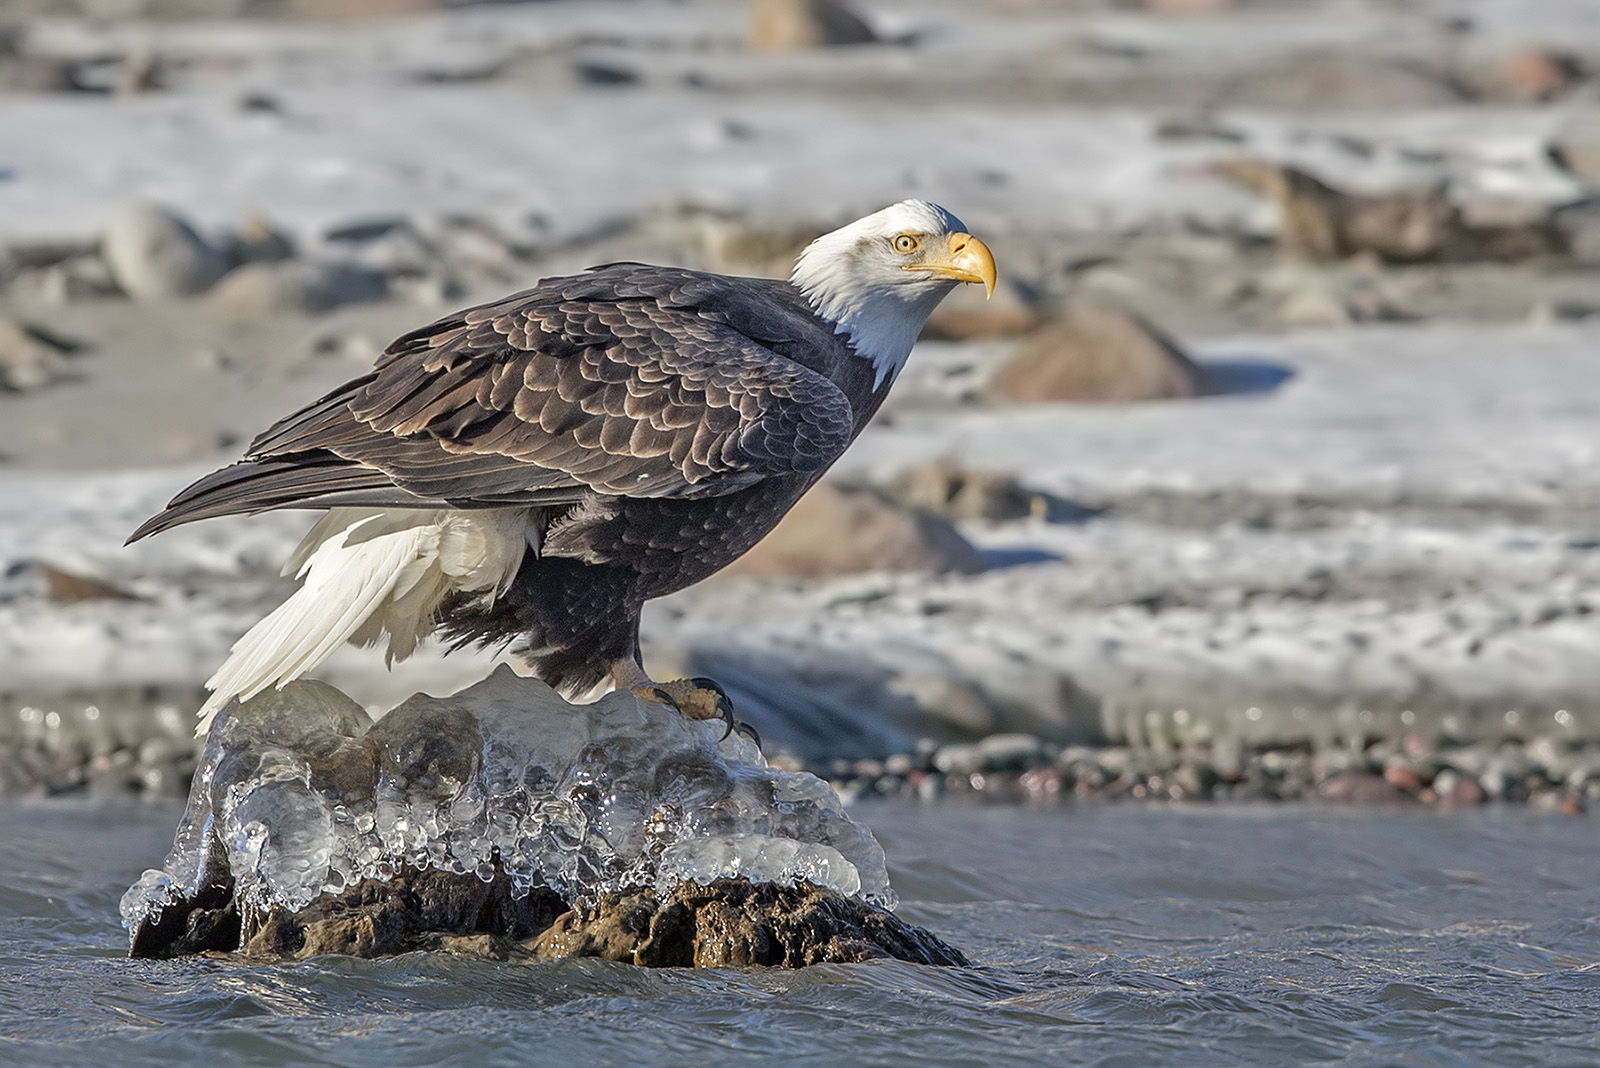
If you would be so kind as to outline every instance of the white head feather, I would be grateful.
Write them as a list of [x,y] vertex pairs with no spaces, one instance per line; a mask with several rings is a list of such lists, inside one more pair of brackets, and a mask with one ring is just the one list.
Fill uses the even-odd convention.
[[927,201],[911,199],[897,203],[816,239],[801,252],[791,277],[821,317],[835,324],[837,333],[848,334],[853,350],[874,363],[876,388],[899,371],[933,309],[960,282],[944,277],[905,270],[903,257],[892,246],[897,234],[924,235],[926,243],[942,248],[950,233],[966,232],[964,224],[946,209]]

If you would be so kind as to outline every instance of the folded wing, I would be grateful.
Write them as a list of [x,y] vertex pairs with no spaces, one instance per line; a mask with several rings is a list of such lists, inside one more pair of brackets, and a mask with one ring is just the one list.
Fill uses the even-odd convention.
[[635,497],[706,497],[736,492],[772,475],[822,469],[848,445],[853,416],[849,402],[833,382],[772,350],[715,302],[715,286],[738,282],[669,268],[619,265],[577,276],[550,280],[531,290],[439,320],[392,343],[374,369],[270,427],[252,443],[243,461],[201,479],[135,532],[131,540],[195,519],[278,508],[369,507],[484,507],[572,502],[592,491]]

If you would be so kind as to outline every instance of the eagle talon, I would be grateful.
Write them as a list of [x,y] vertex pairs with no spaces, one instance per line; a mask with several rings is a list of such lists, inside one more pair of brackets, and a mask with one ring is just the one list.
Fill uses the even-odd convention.
[[697,689],[711,691],[718,695],[720,700],[726,702],[730,700],[726,691],[719,683],[708,677],[698,676],[687,679],[688,683]]
[[730,736],[737,727],[732,701],[722,687],[709,678],[676,679],[659,685],[647,681],[628,687],[641,697],[664,704],[689,719],[704,720],[719,719],[727,726],[721,740]]
[[735,716],[733,704],[725,690],[715,681],[707,677],[695,677],[687,680],[690,685],[701,691],[708,691],[716,695],[715,710],[725,724],[725,731],[719,742],[731,736],[741,725]]
[[734,725],[734,731],[747,737],[756,747],[759,752],[762,748],[761,739],[756,729],[749,722],[739,721]]

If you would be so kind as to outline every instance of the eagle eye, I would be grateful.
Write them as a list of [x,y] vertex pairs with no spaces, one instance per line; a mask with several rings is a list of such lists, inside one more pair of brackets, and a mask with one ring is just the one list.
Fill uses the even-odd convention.
[[918,238],[911,234],[901,234],[894,238],[892,244],[895,251],[904,254],[908,254],[916,251],[920,245]]

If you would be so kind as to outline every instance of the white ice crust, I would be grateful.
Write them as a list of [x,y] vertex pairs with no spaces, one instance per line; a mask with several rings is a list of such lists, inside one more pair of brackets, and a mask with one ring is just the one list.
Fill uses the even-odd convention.
[[543,684],[501,667],[485,680],[448,698],[414,697],[375,724],[345,695],[325,684],[300,682],[224,710],[211,732],[171,854],[161,869],[147,870],[122,898],[121,915],[129,930],[231,874],[243,908],[300,910],[324,892],[338,892],[365,879],[387,880],[404,866],[474,874],[488,882],[503,868],[519,894],[543,884],[580,906],[607,892],[648,886],[665,895],[685,879],[701,883],[733,875],[787,886],[804,881],[886,907],[895,905],[882,850],[868,830],[847,817],[835,792],[817,777],[768,767],[755,745],[738,733],[725,738],[721,721],[697,721],[628,693],[612,694],[591,705],[571,706]]

